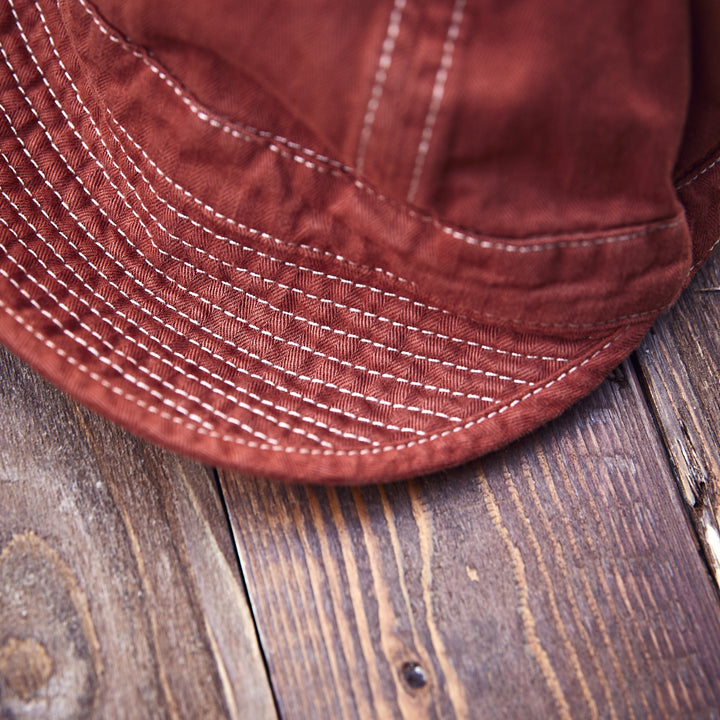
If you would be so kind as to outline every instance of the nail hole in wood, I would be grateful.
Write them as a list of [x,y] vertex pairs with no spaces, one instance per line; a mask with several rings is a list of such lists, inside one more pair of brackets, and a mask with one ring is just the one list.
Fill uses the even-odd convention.
[[401,669],[402,677],[408,686],[413,689],[418,689],[424,687],[427,683],[427,674],[420,664],[416,662],[405,662]]

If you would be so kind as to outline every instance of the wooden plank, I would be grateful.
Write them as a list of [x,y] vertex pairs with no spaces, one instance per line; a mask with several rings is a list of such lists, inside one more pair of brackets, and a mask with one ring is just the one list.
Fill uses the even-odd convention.
[[707,558],[720,586],[720,393],[718,382],[720,375],[720,253],[716,252],[710,262],[702,268],[684,295],[668,314],[661,318],[638,352],[639,363],[657,421],[661,428],[682,493],[693,518]]
[[157,718],[276,717],[276,713],[225,516],[212,471],[142,443],[77,406],[5,352],[0,351],[0,673],[0,717],[105,718]]
[[452,472],[389,486],[337,490],[272,484],[259,479],[221,472],[221,480],[281,715],[290,718],[607,718],[716,717],[720,701],[720,607],[670,471],[663,448],[630,364],[565,416],[507,450]]

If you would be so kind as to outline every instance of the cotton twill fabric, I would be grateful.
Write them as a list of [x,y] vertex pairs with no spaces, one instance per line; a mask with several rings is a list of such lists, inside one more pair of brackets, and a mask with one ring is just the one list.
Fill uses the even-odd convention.
[[714,43],[720,15],[712,2],[609,3],[579,10],[561,2],[520,2],[501,7],[489,2],[235,3],[4,0],[1,13],[0,112],[0,341],[78,399],[144,437],[208,462],[289,480],[356,483],[395,479],[456,464],[501,446],[553,417],[596,385],[641,339],[656,315],[672,303],[719,237],[720,65]]

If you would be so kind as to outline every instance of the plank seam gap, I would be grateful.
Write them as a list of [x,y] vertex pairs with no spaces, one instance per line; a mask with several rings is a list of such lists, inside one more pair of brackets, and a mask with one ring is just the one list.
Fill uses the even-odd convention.
[[268,682],[277,720],[282,720],[278,698],[265,649],[263,645],[255,610],[246,580],[241,558],[238,549],[235,534],[233,530],[228,507],[217,467],[211,467],[212,473],[227,525],[227,529],[231,538],[235,558],[243,590],[252,619],[254,631],[263,665]]

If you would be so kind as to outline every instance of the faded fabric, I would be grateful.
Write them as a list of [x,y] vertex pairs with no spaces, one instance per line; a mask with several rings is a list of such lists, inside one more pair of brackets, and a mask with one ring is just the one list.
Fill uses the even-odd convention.
[[502,446],[556,415],[590,390],[637,345],[658,314],[670,306],[720,238],[720,8],[713,0],[596,3],[583,6],[556,0],[497,3],[486,0],[376,0],[365,2],[180,2],[176,0],[0,0],[0,341],[73,396],[139,435],[206,462],[287,480],[347,483],[385,481],[447,467]]

